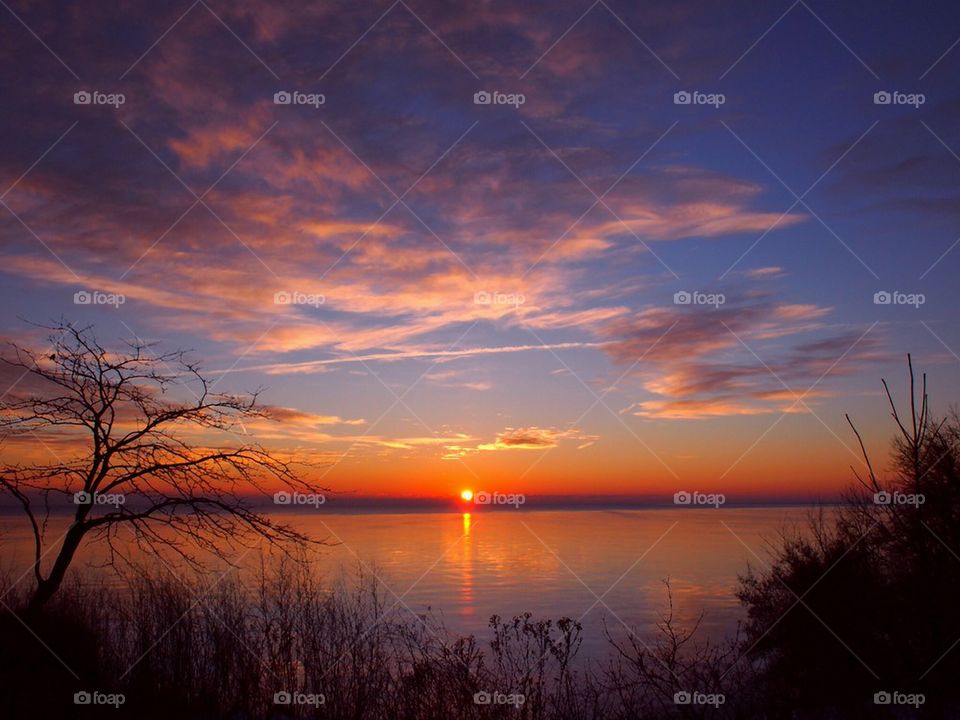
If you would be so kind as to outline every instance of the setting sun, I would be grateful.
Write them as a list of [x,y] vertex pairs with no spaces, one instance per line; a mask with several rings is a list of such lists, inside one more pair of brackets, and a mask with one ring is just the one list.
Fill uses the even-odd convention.
[[461,499],[467,502],[472,501],[473,497],[473,493],[470,489],[463,489],[460,494]]

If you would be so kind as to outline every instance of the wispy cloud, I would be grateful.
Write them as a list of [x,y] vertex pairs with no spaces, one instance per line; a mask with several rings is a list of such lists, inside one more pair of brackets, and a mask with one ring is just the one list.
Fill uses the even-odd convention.
[[578,428],[559,429],[554,427],[544,427],[530,426],[518,428],[509,427],[498,433],[493,441],[471,446],[456,444],[445,445],[444,459],[455,459],[479,452],[492,452],[518,450],[543,450],[556,447],[563,441],[577,441],[576,449],[585,449],[598,440],[599,436],[589,434]]
[[415,359],[450,358],[459,358],[498,354],[571,349],[594,348],[601,347],[604,343],[590,343],[572,342],[537,345],[529,345],[480,347],[458,350],[426,349],[417,349],[392,352],[350,356],[311,361],[288,363],[277,363],[240,368],[244,371],[256,370],[272,374],[297,373],[313,372],[331,365]]

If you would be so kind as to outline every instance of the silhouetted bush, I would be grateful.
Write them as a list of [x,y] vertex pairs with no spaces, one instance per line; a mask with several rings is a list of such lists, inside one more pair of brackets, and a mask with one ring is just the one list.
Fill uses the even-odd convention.
[[924,694],[925,701],[916,714],[922,717],[958,717],[957,678],[960,674],[960,654],[954,646],[960,638],[960,480],[958,474],[960,419],[955,412],[936,422],[930,416],[924,376],[918,402],[911,363],[909,413],[900,412],[888,388],[887,393],[898,434],[894,440],[892,477],[881,481],[864,449],[864,472],[855,472],[860,483],[835,512],[814,515],[806,532],[783,536],[772,567],[749,572],[743,579],[739,595],[749,611],[745,644],[753,661],[763,668],[761,688],[771,717],[902,717],[903,706],[874,704],[874,693]]
[[[491,652],[483,654],[474,638],[454,638],[431,617],[414,616],[396,604],[396,598],[380,596],[377,579],[369,577],[325,589],[304,563],[283,559],[265,566],[247,586],[238,572],[185,582],[169,574],[146,573],[133,577],[128,588],[103,589],[75,584],[65,588],[30,628],[10,613],[2,617],[4,672],[0,680],[3,696],[19,698],[13,718],[90,717],[91,711],[117,718],[282,718],[286,717],[351,718],[538,718],[579,716],[567,713],[578,701],[580,684],[571,665],[579,644],[580,626],[571,620],[534,621],[527,614],[505,622],[491,617]],[[123,693],[125,700],[120,708],[89,708],[73,704],[74,692]],[[303,706],[276,704],[274,695],[283,692],[317,696]],[[485,694],[494,699],[490,705],[475,702]],[[523,696],[523,704],[495,702]]]

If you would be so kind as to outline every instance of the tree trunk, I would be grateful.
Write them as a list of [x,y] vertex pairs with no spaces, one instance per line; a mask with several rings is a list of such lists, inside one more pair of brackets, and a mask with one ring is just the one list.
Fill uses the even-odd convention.
[[47,603],[59,589],[76,552],[87,529],[82,525],[75,523],[68,531],[50,573],[46,578],[39,582],[25,609],[25,614],[29,617],[37,617]]

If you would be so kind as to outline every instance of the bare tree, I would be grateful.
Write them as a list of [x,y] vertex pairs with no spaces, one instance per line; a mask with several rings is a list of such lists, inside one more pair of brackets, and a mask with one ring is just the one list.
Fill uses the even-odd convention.
[[[191,563],[197,563],[197,551],[210,551],[220,558],[233,543],[262,539],[272,543],[312,541],[302,533],[257,511],[243,496],[280,488],[305,492],[323,491],[298,477],[290,463],[257,444],[246,441],[243,421],[270,416],[267,409],[257,404],[257,393],[244,396],[214,393],[213,385],[183,351],[154,355],[150,343],[129,340],[123,353],[110,352],[98,343],[90,327],[79,329],[63,322],[50,328],[52,350],[43,354],[14,344],[0,361],[12,367],[29,391],[15,392],[0,407],[0,441],[35,439],[57,459],[52,464],[25,464],[19,461],[0,464],[0,492],[12,494],[29,520],[34,542],[32,569],[35,585],[26,613],[37,613],[58,590],[83,540],[91,534],[106,542],[111,563],[124,558],[129,547],[156,553],[169,548]],[[63,537],[50,543],[46,526],[53,502],[74,503],[73,519]],[[126,538],[118,542],[120,531],[129,530],[135,545]]]
[[[912,355],[908,354],[907,359],[910,380],[909,421],[902,418],[886,380],[881,379],[891,412],[899,432],[893,443],[895,465],[915,493],[920,492],[920,485],[931,464],[929,455],[943,450],[943,437],[941,432],[948,418],[933,423],[929,413],[929,399],[927,391],[927,375],[923,372],[920,396],[920,403],[918,408]],[[871,492],[878,492],[882,490],[860,434],[850,417],[845,415],[858,440],[868,472],[867,481],[855,469],[851,468],[858,482]],[[943,454],[933,460],[934,465],[943,459]]]
[[[809,526],[785,533],[773,545],[770,566],[741,575],[738,596],[747,609],[746,654],[758,673],[770,717],[864,717],[877,715],[871,699],[881,677],[885,687],[906,687],[927,697],[920,717],[954,717],[958,708],[954,689],[960,665],[958,656],[945,652],[944,638],[960,636],[960,619],[955,611],[960,591],[960,569],[955,550],[960,545],[960,418],[955,412],[939,418],[933,414],[925,375],[916,373],[908,354],[909,397],[898,397],[884,380],[885,398],[896,430],[882,471],[872,460],[862,436],[848,415],[848,420],[860,446],[866,471],[853,471],[858,484],[849,488],[839,506],[811,515]],[[825,649],[839,642],[836,652]]]

